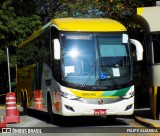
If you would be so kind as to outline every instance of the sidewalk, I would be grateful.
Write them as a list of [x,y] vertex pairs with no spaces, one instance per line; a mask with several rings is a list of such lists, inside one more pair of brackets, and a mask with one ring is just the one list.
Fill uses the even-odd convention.
[[158,128],[159,132],[160,130],[160,120],[156,120],[152,119],[151,114],[150,108],[145,108],[141,109],[135,109],[134,114],[135,120],[139,123],[149,128]]

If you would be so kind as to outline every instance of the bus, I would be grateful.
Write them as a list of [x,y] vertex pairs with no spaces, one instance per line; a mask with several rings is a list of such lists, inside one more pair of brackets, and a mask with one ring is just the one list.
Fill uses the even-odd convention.
[[156,120],[160,120],[160,18],[156,18],[158,17],[156,16],[160,14],[160,4],[158,0],[156,3],[156,6],[148,7],[138,7],[137,10],[137,20],[143,29],[144,31],[144,38],[146,50],[147,69],[148,75],[149,84],[148,87],[150,99],[150,107],[152,115],[152,118]]
[[54,115],[71,116],[97,116],[114,117],[117,115],[132,115],[134,110],[134,93],[135,91],[133,83],[133,61],[134,57],[133,55],[132,46],[135,45],[136,53],[136,60],[143,60],[143,49],[141,43],[134,39],[129,39],[126,28],[120,23],[112,19],[80,18],[61,18],[59,19],[54,19],[37,31],[25,41],[18,46],[17,55],[17,100],[21,101],[24,111],[31,109],[48,112],[51,116],[51,120],[54,120]]

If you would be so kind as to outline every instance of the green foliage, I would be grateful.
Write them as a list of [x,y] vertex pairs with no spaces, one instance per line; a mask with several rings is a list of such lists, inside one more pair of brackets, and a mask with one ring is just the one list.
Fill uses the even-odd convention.
[[0,50],[0,64],[4,61],[5,57],[5,54],[3,50]]
[[124,0],[111,0],[107,2],[105,1],[107,0],[100,0],[98,1],[100,4],[100,11],[104,12],[103,13],[103,17],[111,18],[121,22],[123,24],[129,29],[133,30],[139,28],[139,25],[137,25],[135,20],[137,7],[143,6],[143,1]]
[[[8,77],[7,66],[6,51],[6,47],[9,47],[10,61],[11,78],[12,86],[12,90],[15,86],[15,68],[17,61],[16,51],[17,45],[23,41],[28,37],[36,30],[40,27],[41,27],[41,17],[33,13],[34,8],[30,6],[31,7],[24,7],[26,6],[25,3],[23,3],[24,0],[17,1],[15,0],[1,0],[0,3],[0,72],[1,70],[0,75],[1,82],[0,91],[2,91],[3,89],[4,93],[8,90]],[[22,6],[18,7],[19,6],[17,5],[22,2],[24,5],[23,9]],[[31,12],[27,11],[27,9],[32,10]],[[17,4],[14,2],[20,2]],[[32,0],[32,5],[33,5],[33,1]],[[31,4],[31,0],[30,0],[30,4]],[[21,7],[21,11],[20,9]]]
[[90,17],[100,17],[101,12],[99,11],[97,2],[92,0],[70,0],[66,1],[63,0],[61,1],[66,4],[63,4],[63,7],[66,7],[62,9],[64,10],[61,10],[55,14],[55,17],[85,17],[83,18]]
[[143,6],[145,5],[149,5],[153,3],[153,1],[149,0],[145,1],[145,0],[140,1],[136,0],[132,1],[134,0],[53,0],[55,1],[49,0],[41,0],[43,1],[38,1],[37,8],[38,10],[37,11],[42,18],[45,23],[49,20],[53,18],[72,17],[77,17],[90,18],[88,17],[95,18],[111,18],[116,20],[119,21],[126,26],[129,31],[138,30],[138,31],[142,31],[142,30],[138,24],[136,24],[136,18],[135,20],[136,15],[136,11],[137,7]]
[[15,8],[15,11],[16,15],[21,16],[30,16],[34,14],[36,14],[36,8],[40,0],[13,0],[13,1],[11,5]]
[[20,43],[33,33],[34,30],[38,29],[41,25],[40,17],[36,15],[32,14],[28,16],[20,16],[15,13],[16,8],[12,6],[13,2],[12,0],[5,0],[0,6],[0,64],[4,61],[6,61],[5,57],[6,51],[6,47],[9,47],[13,49],[11,51],[10,49],[11,58],[12,62],[11,67],[14,67],[16,63],[16,57],[15,50],[18,44]]
[[44,24],[46,23],[53,18],[71,17],[100,17],[101,13],[99,10],[98,5],[98,4],[100,4],[93,0],[53,0],[38,0],[40,1],[36,1],[36,13],[41,16],[41,20],[43,23]]

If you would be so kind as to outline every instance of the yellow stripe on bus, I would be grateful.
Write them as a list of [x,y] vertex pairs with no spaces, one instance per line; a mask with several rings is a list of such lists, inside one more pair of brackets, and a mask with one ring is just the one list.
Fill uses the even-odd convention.
[[80,90],[76,89],[66,88],[70,91],[76,96],[83,98],[117,98],[120,96],[105,96],[101,95],[105,92],[103,91],[94,91]]

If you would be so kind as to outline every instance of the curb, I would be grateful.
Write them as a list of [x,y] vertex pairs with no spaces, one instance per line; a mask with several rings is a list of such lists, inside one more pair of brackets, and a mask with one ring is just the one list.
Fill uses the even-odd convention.
[[141,117],[136,116],[134,117],[135,121],[136,121],[141,124],[149,128],[154,128],[158,129],[159,132],[160,130],[160,125],[147,119],[145,119]]
[[1,109],[5,108],[5,106],[0,106],[0,110]]
[[[6,108],[6,106],[0,106],[0,109]],[[22,107],[18,104],[17,107],[18,108]]]

